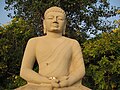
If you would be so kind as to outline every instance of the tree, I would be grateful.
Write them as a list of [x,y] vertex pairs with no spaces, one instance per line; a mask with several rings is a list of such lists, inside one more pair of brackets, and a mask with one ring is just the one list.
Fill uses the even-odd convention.
[[[100,90],[108,90],[112,88],[116,88],[115,89],[120,87],[119,81],[117,81],[119,77],[119,57],[120,55],[119,50],[120,46],[118,42],[119,42],[119,32],[118,30],[114,30],[110,33],[112,26],[108,24],[101,19],[103,17],[107,18],[116,15],[114,11],[118,10],[114,7],[110,7],[112,8],[110,10],[109,2],[107,2],[107,0],[73,0],[39,0],[5,0],[5,1],[7,5],[5,8],[7,10],[14,10],[15,16],[19,18],[14,18],[11,23],[2,27],[0,27],[0,60],[0,89],[13,88],[17,87],[25,83],[18,75],[20,67],[20,63],[22,59],[23,53],[27,40],[31,37],[35,36],[36,34],[38,35],[42,35],[42,33],[43,25],[42,27],[43,14],[46,9],[54,5],[59,6],[65,10],[67,15],[67,22],[68,20],[66,35],[73,38],[77,39],[80,43],[82,43],[84,57],[87,71],[86,76],[84,79],[84,83],[95,90],[97,89]],[[98,32],[99,31],[106,32],[102,34],[101,34],[95,38],[90,40],[86,41],[86,38],[89,36],[85,33],[89,32],[95,34]],[[7,16],[11,16],[10,14]],[[107,69],[110,68],[111,70]]]
[[[107,18],[116,15],[114,11],[118,10],[114,7],[113,6],[110,10],[110,3],[105,0],[46,0],[48,1],[44,0],[5,0],[5,1],[7,5],[5,8],[7,10],[14,10],[15,16],[23,17],[24,19],[29,21],[29,23],[33,23],[34,25],[34,29],[35,29],[37,34],[40,35],[42,35],[43,29],[42,22],[44,17],[43,16],[44,13],[46,9],[52,6],[59,6],[65,10],[67,15],[68,22],[67,29],[67,36],[69,37],[78,39],[78,41],[83,42],[85,41],[85,38],[88,38],[88,35],[85,33],[90,32],[91,34],[95,34],[99,31],[106,32],[106,31],[111,29],[113,27],[109,24],[108,26],[107,22],[104,21],[100,18],[104,17]],[[10,14],[7,16],[11,16]],[[81,37],[83,39],[80,39]],[[80,38],[78,38],[79,36]]]
[[[93,90],[119,90],[120,88],[120,20],[117,20],[116,23],[118,23],[118,27],[113,30],[109,33],[103,33],[96,37],[96,38],[86,41],[83,45],[84,46],[83,53],[86,64],[87,69],[86,72],[87,72],[85,80],[89,84],[87,85],[92,86]],[[90,82],[92,83],[89,83]]]
[[20,85],[25,83],[19,76],[20,66],[23,54],[24,49],[28,39],[31,37],[36,36],[34,35],[34,31],[33,29],[31,24],[31,26],[25,21],[21,18],[15,18],[8,24],[0,27],[0,90],[8,89],[10,88],[14,88],[20,86]]
[[[118,32],[120,29],[120,18],[119,20],[115,20],[114,23],[117,27],[111,31],[115,32]],[[120,10],[117,10],[116,12],[119,16],[120,14]]]

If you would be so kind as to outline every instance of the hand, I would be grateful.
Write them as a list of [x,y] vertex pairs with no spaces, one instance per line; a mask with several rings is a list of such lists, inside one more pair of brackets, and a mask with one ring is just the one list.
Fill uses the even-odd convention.
[[54,80],[51,80],[51,83],[52,87],[59,88],[60,87],[59,82],[60,81],[56,79],[52,79]]
[[59,78],[58,78],[60,82],[66,80],[70,79],[69,78],[68,76],[63,76]]
[[69,81],[68,80],[64,80],[59,83],[60,87],[65,87],[69,86]]

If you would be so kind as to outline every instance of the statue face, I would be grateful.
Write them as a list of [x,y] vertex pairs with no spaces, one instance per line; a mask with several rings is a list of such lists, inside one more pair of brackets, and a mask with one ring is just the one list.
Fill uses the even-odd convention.
[[51,12],[47,13],[46,17],[45,15],[44,26],[48,32],[62,33],[62,32],[65,28],[66,24],[65,15],[63,13],[57,12]]

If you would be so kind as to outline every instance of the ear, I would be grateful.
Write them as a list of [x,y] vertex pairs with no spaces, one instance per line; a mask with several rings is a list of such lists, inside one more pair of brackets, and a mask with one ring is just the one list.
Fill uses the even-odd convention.
[[43,25],[44,29],[43,27],[43,33],[46,34],[47,34],[46,25],[45,24],[45,20],[43,20]]
[[67,21],[65,19],[65,23],[63,29],[62,34],[65,35],[65,33]]

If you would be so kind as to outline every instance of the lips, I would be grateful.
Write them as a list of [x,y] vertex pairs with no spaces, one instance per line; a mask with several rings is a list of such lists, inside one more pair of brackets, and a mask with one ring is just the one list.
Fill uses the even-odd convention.
[[53,24],[52,26],[54,27],[58,27],[58,24]]

